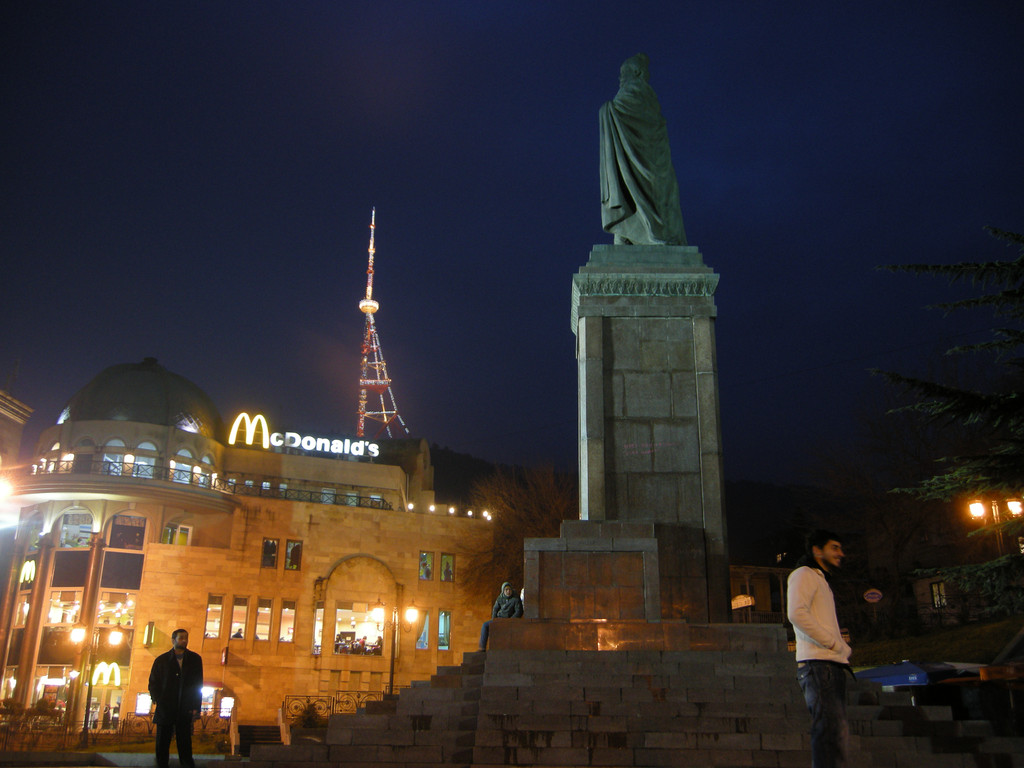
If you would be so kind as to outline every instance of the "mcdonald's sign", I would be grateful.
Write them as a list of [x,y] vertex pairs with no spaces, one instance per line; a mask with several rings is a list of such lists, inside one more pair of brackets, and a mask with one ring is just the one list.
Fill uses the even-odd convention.
[[23,565],[20,572],[20,584],[33,583],[36,575],[36,561],[34,560],[26,560]]
[[241,412],[234,420],[229,435],[228,444],[233,445],[239,441],[239,432],[244,427],[244,444],[252,446],[256,438],[256,431],[260,428],[262,437],[261,441],[263,449],[280,448],[290,448],[317,453],[329,453],[342,455],[378,457],[380,452],[379,444],[368,441],[303,435],[296,432],[271,432],[265,416],[261,414],[251,416],[246,412]]
[[119,665],[116,663],[99,662],[94,669],[92,677],[92,685],[112,685],[119,688],[121,684],[121,675]]
[[245,428],[245,444],[252,445],[254,440],[257,427],[262,427],[262,447],[268,451],[270,447],[270,431],[265,417],[261,414],[257,414],[251,418],[247,412],[242,412],[235,418],[229,435],[228,444],[235,445],[240,427],[244,422]]

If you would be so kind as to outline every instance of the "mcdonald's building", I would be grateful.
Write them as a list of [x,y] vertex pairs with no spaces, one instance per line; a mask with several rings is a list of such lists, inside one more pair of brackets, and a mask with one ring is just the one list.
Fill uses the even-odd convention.
[[[170,648],[173,629],[189,630],[189,648],[202,654],[205,668],[204,710],[223,716],[230,712],[243,724],[273,724],[288,695],[377,697],[387,687],[392,656],[396,688],[430,676],[438,666],[457,663],[463,652],[475,649],[481,622],[489,618],[489,607],[467,599],[460,578],[470,553],[489,547],[490,522],[435,504],[429,447],[425,440],[364,440],[348,435],[310,434],[252,412],[223,417],[201,388],[149,358],[140,363],[111,366],[75,393],[38,440],[30,466],[3,467],[14,483],[17,523],[0,610],[0,699],[12,698],[27,707],[44,697],[99,729],[149,714],[148,678],[153,659]],[[391,608],[416,606],[417,618],[394,631]],[[76,643],[70,631],[78,626],[87,639]],[[373,613],[382,603],[387,619]],[[125,638],[116,646],[104,638]]]

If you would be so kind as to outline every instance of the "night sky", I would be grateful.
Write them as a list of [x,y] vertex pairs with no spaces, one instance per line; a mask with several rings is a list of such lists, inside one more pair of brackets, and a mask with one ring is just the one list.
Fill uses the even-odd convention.
[[413,435],[487,460],[572,468],[576,461],[576,362],[569,320],[571,279],[595,245],[612,241],[600,228],[597,109],[616,94],[620,62],[645,51],[668,126],[688,239],[719,274],[717,336],[727,478],[797,482],[824,441],[850,441],[861,405],[880,384],[866,369],[922,370],[949,343],[978,340],[992,321],[923,310],[949,294],[940,282],[877,271],[877,264],[1006,258],[1016,254],[983,232],[983,225],[1024,232],[1024,3],[1008,2],[488,2],[9,2],[0,5],[0,255],[0,385],[37,410],[25,431],[30,443],[76,391],[106,366],[152,357],[207,390],[227,419],[243,408],[263,411],[282,429],[351,436],[355,429],[370,210],[377,207],[376,320],[400,410]]

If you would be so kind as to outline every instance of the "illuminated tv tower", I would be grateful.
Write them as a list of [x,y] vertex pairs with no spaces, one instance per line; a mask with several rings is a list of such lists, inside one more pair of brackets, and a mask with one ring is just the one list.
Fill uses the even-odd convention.
[[[367,419],[382,423],[373,438],[380,437],[385,431],[388,437],[392,437],[392,422],[397,421],[403,431],[409,433],[398,411],[374,321],[374,316],[380,305],[372,298],[374,263],[375,207],[371,215],[366,294],[364,299],[359,302],[359,309],[365,314],[365,329],[362,347],[362,356],[358,413],[357,437],[365,437],[365,423]],[[372,410],[367,406],[371,391],[374,395],[372,406],[376,406],[379,399],[379,410]]]

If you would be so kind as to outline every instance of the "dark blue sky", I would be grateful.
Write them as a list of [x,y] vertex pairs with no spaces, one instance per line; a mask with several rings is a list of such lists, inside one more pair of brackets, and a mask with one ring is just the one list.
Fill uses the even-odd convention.
[[645,51],[668,124],[688,238],[720,274],[718,340],[726,473],[731,479],[796,480],[824,440],[849,440],[874,366],[916,370],[954,335],[986,328],[989,318],[949,318],[921,308],[944,294],[938,283],[874,270],[881,263],[999,258],[1013,255],[981,231],[984,224],[1024,232],[1024,6],[1018,2],[514,2],[10,2],[0,5],[0,168],[2,273],[0,387],[21,361],[11,392],[36,409],[28,435],[53,422],[66,400],[105,366],[152,357],[206,389],[227,417],[243,407],[263,410],[284,428],[354,433],[369,214],[377,206],[377,324],[400,410],[414,435],[491,460],[575,466],[577,377],[569,314],[570,281],[594,244],[612,241],[600,228],[596,111],[615,94],[621,60]]

